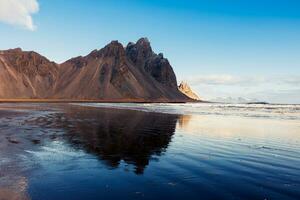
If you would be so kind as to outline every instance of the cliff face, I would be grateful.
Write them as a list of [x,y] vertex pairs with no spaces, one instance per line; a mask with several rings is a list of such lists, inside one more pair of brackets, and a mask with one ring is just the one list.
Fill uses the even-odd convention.
[[59,66],[40,55],[34,52],[24,52],[20,49],[12,49],[5,51],[0,51],[0,98],[32,98],[36,97],[41,98],[47,98],[55,93],[54,92],[53,87],[58,79],[59,73]]
[[189,101],[190,99],[178,91],[176,77],[171,66],[166,58],[161,54],[156,54],[153,52],[149,42],[146,38],[142,38],[135,43],[129,43],[125,48],[117,41],[113,41],[102,49],[93,51],[86,56],[73,58],[61,64],[57,64],[34,52],[25,52],[20,49],[16,49],[4,51],[0,51],[0,98],[12,99],[17,98],[36,98],[67,99],[82,100],[86,99],[91,100],[107,100],[116,101],[120,100],[155,101]]
[[200,97],[194,92],[193,91],[190,87],[186,82],[181,82],[179,86],[178,87],[179,91],[186,95],[188,97],[195,100],[200,100]]

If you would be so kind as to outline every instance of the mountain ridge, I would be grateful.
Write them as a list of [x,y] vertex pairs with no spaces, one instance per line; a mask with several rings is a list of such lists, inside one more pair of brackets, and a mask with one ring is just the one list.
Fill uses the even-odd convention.
[[45,57],[33,51],[24,51],[19,48],[0,51],[0,83],[0,99],[56,99],[114,101],[128,101],[165,102],[187,102],[193,100],[183,94],[178,90],[176,76],[168,60],[161,54],[154,53],[148,39],[142,38],[135,43],[131,42],[125,47],[116,40],[113,41],[101,49],[92,51],[85,56],[80,56],[72,58],[62,63],[58,64],[49,60]]

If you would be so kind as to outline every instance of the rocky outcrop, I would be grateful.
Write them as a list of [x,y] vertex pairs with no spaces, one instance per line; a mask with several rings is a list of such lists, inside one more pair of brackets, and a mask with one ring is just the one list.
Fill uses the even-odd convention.
[[46,98],[55,99],[86,100],[128,101],[171,102],[183,102],[192,100],[180,92],[177,87],[177,82],[175,74],[168,60],[161,54],[154,53],[147,38],[142,38],[135,43],[130,43],[125,47],[117,41],[113,41],[100,50],[94,50],[90,54],[73,58],[61,64],[57,64],[34,52],[27,52],[20,49],[16,49],[4,51],[0,51],[0,80],[2,83],[0,86],[0,98],[12,99],[25,98],[42,99]]
[[179,91],[186,95],[188,97],[195,100],[200,100],[200,97],[194,92],[193,91],[190,87],[186,82],[181,82],[179,86],[178,87]]
[[59,66],[40,55],[34,52],[25,52],[18,48],[0,52],[0,98],[36,98],[34,97],[43,98],[47,98],[53,95],[54,93],[53,87],[58,80],[59,72]]

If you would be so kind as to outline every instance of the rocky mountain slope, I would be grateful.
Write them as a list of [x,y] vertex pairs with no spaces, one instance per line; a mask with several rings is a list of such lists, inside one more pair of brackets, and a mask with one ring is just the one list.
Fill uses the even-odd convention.
[[80,56],[69,60],[61,64],[57,64],[34,52],[23,51],[20,49],[13,49],[0,52],[0,99],[57,99],[80,100],[134,101],[165,102],[181,102],[192,101],[178,90],[176,77],[170,64],[166,58],[161,54],[155,54],[152,49],[149,42],[146,38],[142,38],[135,43],[130,43],[125,47],[117,41],[113,41],[102,49],[93,51],[84,57]]
[[13,50],[0,51],[0,98],[46,98],[53,95],[54,93],[53,87],[58,80],[59,72],[59,66],[40,55],[34,52],[24,52],[20,49],[11,49]]
[[200,100],[200,98],[190,87],[186,82],[181,82],[179,86],[178,87],[179,91],[186,95],[188,97],[195,100]]

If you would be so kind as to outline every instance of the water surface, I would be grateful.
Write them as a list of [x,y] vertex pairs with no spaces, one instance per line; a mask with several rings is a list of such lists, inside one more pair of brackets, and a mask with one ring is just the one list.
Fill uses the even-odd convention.
[[250,105],[194,104],[76,104],[3,104],[0,110],[0,157],[0,196],[28,199],[139,199],[249,199],[300,199],[300,194],[300,111],[298,106],[278,105],[274,106]]

